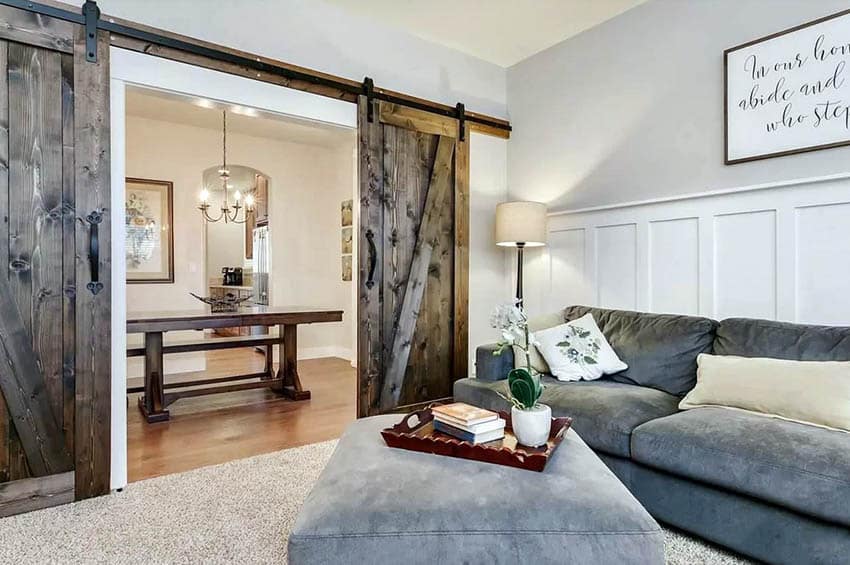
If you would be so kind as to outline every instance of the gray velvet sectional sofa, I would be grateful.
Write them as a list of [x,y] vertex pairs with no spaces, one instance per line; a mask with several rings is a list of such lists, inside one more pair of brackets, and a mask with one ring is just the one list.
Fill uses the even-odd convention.
[[[850,434],[718,407],[678,410],[678,402],[695,384],[698,353],[819,361],[850,361],[850,328],[800,325],[742,318],[717,321],[699,317],[651,314],[575,306],[564,309],[565,322],[590,312],[620,358],[630,366],[626,371],[591,382],[561,382],[546,376],[542,401],[552,407],[553,415],[574,417],[573,427],[656,519],[762,561],[778,563],[850,563]],[[510,352],[494,357],[494,344],[477,348],[477,377],[455,382],[454,399],[493,409],[507,409],[507,404],[498,394],[514,361]]]

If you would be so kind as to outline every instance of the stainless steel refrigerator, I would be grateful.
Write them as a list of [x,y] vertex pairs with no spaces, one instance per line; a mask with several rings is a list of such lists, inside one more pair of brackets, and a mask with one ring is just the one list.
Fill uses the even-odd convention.
[[[253,250],[252,301],[256,304],[269,306],[269,277],[270,255],[268,225],[253,229]],[[250,331],[251,335],[264,335],[269,333],[269,328],[265,326],[252,326]],[[267,355],[273,348],[255,348]]]
[[257,227],[253,231],[253,300],[256,304],[269,305],[269,272],[270,256],[268,226]]

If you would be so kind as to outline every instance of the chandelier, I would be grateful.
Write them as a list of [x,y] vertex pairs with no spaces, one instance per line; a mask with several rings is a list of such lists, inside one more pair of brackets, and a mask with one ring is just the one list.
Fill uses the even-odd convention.
[[210,194],[209,190],[205,187],[200,191],[200,204],[198,208],[206,222],[217,222],[223,219],[225,223],[233,223],[242,224],[247,221],[247,216],[254,212],[254,199],[251,194],[247,194],[244,199],[244,207],[242,203],[242,193],[237,189],[234,194],[234,205],[229,204],[229,189],[234,187],[229,184],[230,173],[227,167],[226,155],[227,145],[227,130],[226,111],[222,111],[223,148],[222,165],[218,172],[222,182],[223,198],[219,214],[215,217],[210,215],[209,210],[211,206],[209,202]]

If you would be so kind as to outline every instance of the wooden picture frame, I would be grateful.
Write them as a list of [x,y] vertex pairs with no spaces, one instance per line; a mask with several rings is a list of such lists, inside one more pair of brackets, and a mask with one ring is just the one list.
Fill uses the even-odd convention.
[[127,284],[143,284],[174,283],[173,206],[173,183],[169,181],[137,178],[126,178],[125,215],[127,270]]
[[[850,33],[850,10],[845,10],[729,48],[723,51],[724,111],[724,164],[729,165],[850,145],[850,86],[850,69],[844,69],[844,62],[850,54],[830,54],[831,47],[847,48],[846,34]],[[841,116],[826,117],[837,109],[824,104],[840,99],[847,100]],[[847,117],[847,124],[839,123]]]

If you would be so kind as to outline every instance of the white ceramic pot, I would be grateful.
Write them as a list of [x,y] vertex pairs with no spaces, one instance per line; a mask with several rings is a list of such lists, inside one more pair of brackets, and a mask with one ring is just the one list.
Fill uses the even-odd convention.
[[530,447],[538,447],[546,444],[550,433],[551,423],[551,410],[548,405],[539,404],[533,408],[526,410],[521,410],[512,406],[511,414],[512,428],[515,436],[520,444]]

